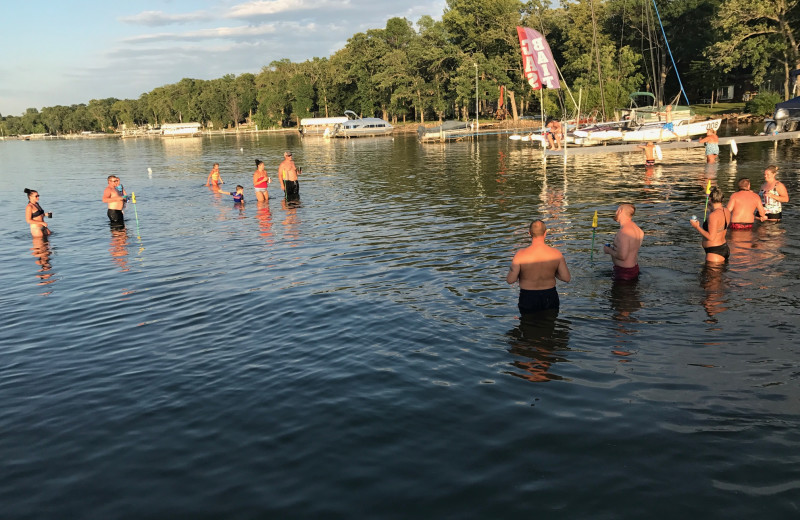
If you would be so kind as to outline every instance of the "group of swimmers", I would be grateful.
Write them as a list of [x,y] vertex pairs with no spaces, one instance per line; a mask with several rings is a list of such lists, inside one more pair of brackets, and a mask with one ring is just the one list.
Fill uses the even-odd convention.
[[[299,185],[298,176],[302,173],[302,169],[296,166],[293,160],[293,155],[291,151],[285,151],[284,158],[278,168],[278,179],[286,201],[290,202],[299,201]],[[253,185],[257,201],[265,203],[268,199],[268,186],[272,181],[268,175],[263,161],[255,159],[256,169],[253,175]],[[235,193],[220,190],[220,185],[224,183],[219,171],[219,163],[214,163],[205,185],[213,188],[221,193],[233,196],[235,203],[244,203],[244,187],[237,184]]]
[[[122,185],[119,177],[115,175],[108,175],[107,180],[107,185],[103,193],[102,202],[107,204],[107,213],[111,226],[115,228],[124,228],[124,212],[125,204],[132,199]],[[298,176],[303,172],[293,161],[292,152],[286,151],[278,169],[278,178],[287,202],[299,202],[299,185]],[[44,220],[46,215],[50,219],[53,214],[44,212],[39,203],[39,195],[37,191],[25,188],[24,192],[28,198],[25,214],[26,221],[29,225],[32,237],[45,237],[51,234],[48,223]],[[263,161],[256,159],[256,170],[253,175],[253,181],[256,197],[259,202],[266,202],[268,198],[268,185],[272,182],[265,169]],[[220,193],[232,196],[235,203],[240,204],[244,203],[244,188],[240,185],[236,186],[235,192],[222,191],[219,186],[224,183],[219,170],[219,163],[215,163],[207,179],[206,186],[210,186]]]
[[[739,190],[730,197],[727,206],[723,207],[724,194],[718,186],[710,191],[711,212],[702,224],[693,216],[690,223],[703,236],[702,245],[706,254],[706,263],[712,265],[725,263],[730,255],[726,237],[727,230],[751,230],[757,214],[760,222],[769,221],[779,222],[782,217],[782,203],[789,202],[789,195],[785,185],[776,179],[778,167],[770,164],[764,171],[764,181],[758,194],[751,191],[749,178],[741,178],[738,182]],[[520,313],[524,315],[549,310],[558,310],[560,303],[556,288],[556,280],[570,282],[571,275],[561,252],[545,243],[547,230],[544,221],[538,220],[530,224],[531,245],[516,252],[505,280],[510,284],[519,282],[520,291],[518,305]],[[613,263],[613,279],[620,281],[637,281],[639,276],[638,253],[644,238],[644,232],[634,223],[635,205],[624,202],[617,208],[614,219],[621,226],[612,243],[605,244],[602,251],[609,255]]]

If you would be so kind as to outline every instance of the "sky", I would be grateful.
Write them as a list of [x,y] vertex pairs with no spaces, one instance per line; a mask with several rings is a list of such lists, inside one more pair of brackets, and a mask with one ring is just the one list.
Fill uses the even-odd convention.
[[78,104],[104,98],[133,99],[158,87],[189,78],[208,80],[229,74],[256,73],[273,61],[284,59],[299,62],[316,57],[328,57],[343,47],[353,34],[383,27],[391,17],[404,17],[414,23],[424,14],[440,20],[447,0],[121,0],[0,0],[0,116],[21,115],[29,108]]

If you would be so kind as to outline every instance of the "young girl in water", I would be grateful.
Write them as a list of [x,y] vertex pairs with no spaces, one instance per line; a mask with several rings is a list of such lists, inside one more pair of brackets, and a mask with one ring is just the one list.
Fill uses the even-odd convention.
[[224,182],[221,177],[219,171],[219,163],[214,163],[213,167],[207,179],[206,186],[212,185],[214,187],[218,188],[219,184],[223,184]]
[[45,215],[51,219],[53,213],[45,213],[39,204],[39,195],[37,191],[25,188],[23,192],[27,194],[29,202],[26,207],[26,221],[30,226],[30,230],[33,237],[44,237],[51,234],[47,224],[44,220]]

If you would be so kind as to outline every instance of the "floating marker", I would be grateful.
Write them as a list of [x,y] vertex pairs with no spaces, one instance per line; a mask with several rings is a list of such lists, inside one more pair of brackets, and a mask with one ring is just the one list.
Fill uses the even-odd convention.
[[598,218],[597,211],[595,210],[592,222],[593,233],[592,234],[592,244],[590,256],[590,260],[593,261],[594,242],[595,238],[595,233],[597,225],[597,220]]
[[654,148],[655,154],[658,160],[662,160],[663,158],[662,150],[661,149],[659,145],[655,145]]
[[240,150],[240,152],[243,152],[243,147],[241,147]]

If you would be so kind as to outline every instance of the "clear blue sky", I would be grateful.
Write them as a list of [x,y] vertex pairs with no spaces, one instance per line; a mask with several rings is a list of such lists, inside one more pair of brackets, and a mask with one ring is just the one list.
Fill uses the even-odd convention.
[[424,14],[440,20],[447,0],[150,0],[128,1],[100,0],[0,0],[0,114],[19,116],[28,108],[85,103],[102,98],[134,99],[159,86],[178,82],[181,78],[212,79],[228,74],[257,73],[272,61],[286,58],[297,62],[315,57],[326,57],[343,47],[352,34],[382,27],[393,16],[405,17],[414,23]]

